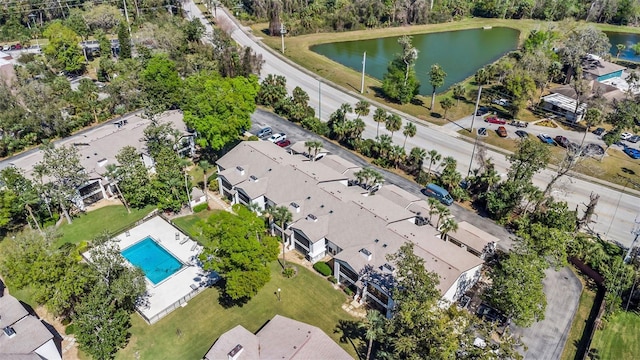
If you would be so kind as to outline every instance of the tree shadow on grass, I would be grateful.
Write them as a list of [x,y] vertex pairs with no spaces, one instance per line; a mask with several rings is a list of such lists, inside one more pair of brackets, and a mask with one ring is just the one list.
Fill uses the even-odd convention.
[[225,290],[226,282],[224,277],[213,286],[218,290],[219,295],[218,297],[218,301],[221,306],[226,309],[234,307],[243,307],[251,298],[233,299],[226,294]]
[[[360,322],[351,320],[339,320],[338,324],[334,330],[334,333],[338,333],[341,335],[339,339],[341,343],[350,343],[358,355],[358,359],[363,359],[367,349],[363,346],[361,341],[364,337],[365,331]],[[361,343],[357,344],[353,341],[358,339]]]

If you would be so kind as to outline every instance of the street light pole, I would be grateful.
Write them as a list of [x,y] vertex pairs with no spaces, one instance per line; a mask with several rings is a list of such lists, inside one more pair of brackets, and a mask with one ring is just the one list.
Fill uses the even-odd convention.
[[[478,111],[479,103],[481,96],[482,90],[482,86],[480,85],[478,89],[478,93],[474,111],[472,115],[472,119],[471,126],[469,130],[469,132],[473,133],[473,128],[475,121],[476,115]],[[471,156],[467,177],[470,175],[474,157],[477,145],[478,139],[478,135],[476,131],[474,144]]]
[[281,301],[281,289],[279,288],[278,287],[277,292],[278,301]]
[[285,25],[282,22],[281,25],[280,29],[281,37],[281,49],[283,55],[285,52],[284,35],[286,31]]
[[361,89],[360,93],[362,94],[364,91],[365,74],[366,60],[366,50],[363,55],[362,68],[362,74],[361,85]]
[[318,119],[321,120],[321,87],[322,81],[320,77],[318,80],[319,81],[318,86],[318,94],[319,92],[318,101],[319,105],[318,106]]

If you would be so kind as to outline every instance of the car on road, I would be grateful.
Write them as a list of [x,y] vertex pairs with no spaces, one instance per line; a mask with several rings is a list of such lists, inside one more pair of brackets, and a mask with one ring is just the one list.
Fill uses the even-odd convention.
[[277,145],[283,148],[287,147],[291,145],[291,141],[287,139],[283,139],[285,140],[281,140],[277,142],[276,141],[276,146]]
[[633,134],[626,132],[625,132],[621,134],[620,137],[623,140],[629,140],[633,135]]
[[507,106],[511,103],[506,99],[502,98],[491,101],[494,102],[492,103],[505,107],[503,106]]
[[604,128],[600,127],[596,129],[593,131],[593,135],[594,134],[598,136],[600,136],[604,134],[605,130]]
[[515,133],[518,137],[522,138],[526,138],[530,135],[525,131],[521,130],[517,130]]
[[570,142],[566,137],[559,135],[554,138],[555,142],[561,146],[566,148],[569,146]]
[[507,318],[502,313],[486,304],[482,303],[478,308],[477,313],[476,311],[477,316],[486,321],[491,322],[495,322],[501,326],[507,324]]
[[625,153],[633,159],[640,159],[640,150],[634,148],[628,147],[627,146],[624,150]]
[[499,136],[504,138],[507,137],[508,134],[506,128],[503,126],[499,126],[497,130],[496,131],[498,135]]
[[548,134],[544,133],[540,133],[538,136],[539,139],[544,143],[552,145],[555,145],[555,143],[553,139]]
[[256,135],[257,137],[262,138],[272,135],[272,131],[271,127],[265,127],[261,129],[260,129]]
[[278,141],[285,140],[286,138],[286,134],[282,133],[276,133],[278,134],[273,134],[272,136],[268,138],[268,141],[275,143],[280,142]]
[[490,116],[485,119],[485,122],[489,123],[502,125],[506,124],[506,121],[495,116]]
[[447,206],[452,205],[454,201],[448,191],[441,187],[433,183],[429,183],[425,188],[421,190],[424,195],[438,199],[442,203]]
[[477,130],[477,132],[479,136],[487,136],[487,129],[483,127]]
[[640,141],[640,135],[634,135],[627,140],[627,141],[633,143],[638,143],[636,142]]

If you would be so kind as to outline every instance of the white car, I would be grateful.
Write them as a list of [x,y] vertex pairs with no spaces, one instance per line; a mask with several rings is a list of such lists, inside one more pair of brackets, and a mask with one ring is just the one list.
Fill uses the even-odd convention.
[[626,140],[630,139],[633,135],[633,134],[626,132],[625,132],[621,134],[620,137],[622,140]]
[[282,133],[276,133],[278,134],[273,134],[272,136],[268,138],[268,141],[275,143],[279,141],[287,139],[286,138],[286,134]]
[[504,107],[504,106],[508,106],[510,104],[508,100],[506,99],[501,98],[501,99],[494,100],[493,103]]

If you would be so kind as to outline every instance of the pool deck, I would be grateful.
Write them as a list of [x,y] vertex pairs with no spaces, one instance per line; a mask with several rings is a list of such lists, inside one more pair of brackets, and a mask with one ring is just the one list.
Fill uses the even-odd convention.
[[[202,289],[199,284],[204,280],[204,271],[192,260],[202,251],[201,246],[160,217],[156,216],[124,233],[115,236],[121,250],[144,239],[149,236],[153,238],[176,258],[185,265],[173,275],[154,286],[150,281],[146,278],[148,295],[143,304],[137,310],[152,323],[158,320],[158,315],[165,315],[182,300],[190,294]],[[175,238],[177,233],[179,239]]]

